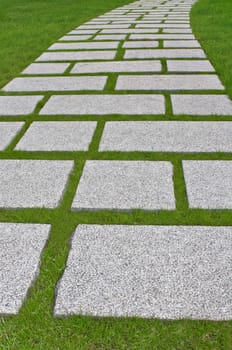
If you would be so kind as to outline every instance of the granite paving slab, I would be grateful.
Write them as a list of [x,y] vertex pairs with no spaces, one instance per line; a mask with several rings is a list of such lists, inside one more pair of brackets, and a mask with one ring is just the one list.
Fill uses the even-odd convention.
[[232,283],[232,242],[231,238],[232,228],[220,226],[174,226],[100,225],[79,225],[72,238],[70,251],[64,273],[57,287],[57,295],[54,312],[57,317],[72,315],[88,315],[102,317],[135,317],[169,319],[183,319],[228,320],[232,318],[232,299],[231,295]]
[[90,61],[99,60],[109,60],[114,59],[116,55],[116,51],[110,50],[103,50],[101,51],[88,51],[58,52],[50,52],[44,53],[39,57],[38,57],[36,61],[40,62],[53,61],[65,61],[92,60]]
[[183,161],[183,168],[188,200],[189,206],[190,208],[213,209],[232,209],[232,161],[224,161],[220,160],[212,161],[206,160],[208,161]]
[[43,100],[43,96],[38,96],[32,95],[34,96],[0,96],[0,117],[3,116],[9,116],[28,115],[32,113],[35,109],[39,101]]
[[51,225],[11,223],[5,222],[7,223],[0,223],[0,314],[5,315],[10,315],[18,313],[27,295],[28,291],[32,286],[39,273],[41,255],[48,238]]
[[0,122],[0,151],[3,151],[11,142],[22,128],[24,126],[24,122]]
[[39,115],[119,115],[142,115],[146,114],[151,115],[165,114],[165,105],[164,96],[160,95],[149,95],[141,94],[143,95],[134,94],[132,95],[76,95],[56,96],[52,96],[41,110]]
[[171,210],[175,209],[175,200],[173,184],[173,170],[171,162],[133,161],[102,161],[86,161],[85,165],[72,206],[72,210],[98,210],[102,209],[117,210],[130,210],[134,209],[151,210],[160,210],[162,209]]
[[213,95],[171,95],[172,106],[174,115],[182,114],[191,115],[232,115],[232,101],[225,95],[217,95],[211,94]]
[[16,209],[21,208],[54,208],[58,206],[63,196],[70,172],[72,171],[73,165],[73,161],[40,160],[39,160],[3,159],[0,162],[0,208]]
[[127,49],[124,55],[124,59],[135,59],[154,58],[204,58],[206,57],[204,51],[200,49]]
[[215,71],[212,65],[209,61],[205,60],[167,60],[167,68],[169,72],[215,72]]
[[123,121],[121,122],[107,122],[105,126],[99,148],[99,151],[109,151],[132,152],[136,151],[143,152],[228,152],[232,152],[232,122],[207,122],[203,121],[199,122],[193,121]]
[[56,43],[51,46],[50,46],[48,50],[76,50],[103,49],[117,49],[119,44],[119,42],[114,42],[110,41],[112,42],[88,42],[82,43],[84,42],[78,43],[79,42],[71,43]]
[[62,74],[66,71],[69,66],[69,63],[34,63],[30,65],[22,72],[22,74],[35,75],[39,75],[58,74]]

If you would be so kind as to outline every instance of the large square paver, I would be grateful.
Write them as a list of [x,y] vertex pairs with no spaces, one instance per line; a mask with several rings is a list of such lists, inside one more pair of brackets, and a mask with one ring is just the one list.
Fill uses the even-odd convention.
[[191,95],[171,95],[172,106],[174,115],[182,114],[191,115],[232,115],[232,101],[225,95]]
[[69,175],[73,167],[73,161],[34,160],[0,160],[0,208],[43,208],[54,208],[58,206],[65,190]]
[[21,129],[23,127],[24,123],[22,122],[0,122],[0,150],[4,150],[10,143]]
[[41,115],[142,115],[146,114],[151,115],[165,114],[165,107],[164,96],[160,95],[143,94],[141,95],[136,94],[130,95],[114,95],[80,95],[52,96],[45,105],[40,112]]
[[123,121],[121,122],[107,122],[105,126],[99,149],[101,151],[110,151],[131,152],[135,151],[146,152],[232,152],[232,122],[215,122],[211,121],[207,122],[185,121]]
[[232,285],[232,227],[172,226],[83,225],[77,227],[72,240],[71,247],[65,271],[58,285],[57,296],[54,312],[56,316],[65,316],[76,314],[99,316],[126,317],[134,316],[147,318],[176,319],[186,318],[195,319],[228,320],[232,318],[232,299],[231,295]]
[[173,169],[172,164],[168,162],[136,161],[107,161],[87,161],[84,168],[72,206],[72,210],[98,210],[102,209],[117,210],[128,210],[132,209],[153,210],[164,209],[168,210],[175,209],[175,200],[173,184]]
[[31,224],[9,223],[0,223],[0,314],[6,315],[17,314],[23,303],[29,289],[39,273],[40,257],[49,235],[50,225]]
[[56,122],[50,121],[52,122],[34,122],[27,131],[26,133],[16,146],[15,150],[38,151],[87,151],[90,143],[92,139],[97,123],[95,122]]
[[183,161],[183,168],[188,200],[190,208],[215,209],[232,209],[232,161],[208,161]]
[[32,113],[35,109],[38,102],[42,100],[43,96],[38,96],[32,95],[34,96],[0,96],[0,116],[10,116],[27,115]]

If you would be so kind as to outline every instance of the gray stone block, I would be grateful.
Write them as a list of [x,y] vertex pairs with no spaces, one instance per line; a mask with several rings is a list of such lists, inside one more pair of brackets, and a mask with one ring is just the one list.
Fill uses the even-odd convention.
[[160,72],[161,70],[161,65],[160,61],[156,60],[150,61],[146,60],[142,61],[119,61],[105,62],[77,63],[73,68],[71,72],[72,74],[89,73],[94,73],[115,72]]
[[200,43],[196,40],[168,40],[163,42],[164,48],[195,48],[199,48],[201,47]]
[[117,34],[119,35],[115,34],[117,35],[97,35],[93,40],[99,41],[103,40],[101,41],[108,41],[113,40],[111,41],[117,40],[115,41],[120,40],[125,40],[126,36],[125,34]]
[[43,96],[37,96],[33,95],[35,96],[0,96],[0,116],[4,116],[27,115],[33,113],[39,101],[43,100]]
[[101,151],[109,151],[132,152],[136,151],[143,152],[232,152],[232,122],[211,122],[171,121],[143,121],[124,121],[122,122],[107,122],[105,126],[99,149]]
[[24,124],[24,122],[0,122],[0,149],[1,151],[5,149],[11,142],[18,133],[22,128]]
[[86,35],[95,34],[99,31],[95,29],[91,29],[93,30],[73,30],[66,34],[71,35]]
[[189,75],[185,74],[186,75],[177,74],[179,75],[155,75],[123,75],[118,77],[115,90],[225,90],[219,79],[216,75],[192,75],[194,74]]
[[[165,33],[176,34],[180,33],[181,34],[190,34],[192,33],[192,29],[183,29],[185,28],[180,29],[168,28],[169,29],[165,28],[164,28],[162,32]],[[196,39],[195,38],[192,34],[192,39]]]
[[40,262],[40,258],[44,247],[48,238],[50,229],[50,225],[31,224],[11,223],[0,223],[0,314],[5,315],[10,315],[18,313],[27,295],[29,289],[39,274]]
[[225,95],[172,95],[171,98],[174,115],[180,114],[193,115],[232,115],[232,101]]
[[78,43],[79,42],[73,43],[56,43],[51,46],[50,46],[48,50],[80,50],[103,49],[117,49],[119,44],[119,42],[115,42],[111,41],[109,42],[88,42],[82,43],[84,42]]
[[100,161],[87,161],[84,168],[72,206],[72,210],[99,210],[103,209],[116,210],[130,210],[134,209],[151,210],[175,210],[175,200],[173,184],[173,171],[172,164],[168,162],[146,161]]
[[149,58],[204,58],[206,57],[203,50],[199,49],[127,49],[124,56],[125,59],[129,59],[134,58],[138,59]]
[[190,40],[195,39],[194,35],[190,34],[131,34],[129,37],[130,40],[160,40],[171,39],[176,40],[181,39],[185,40],[189,39]]
[[85,51],[79,52],[75,51],[71,52],[50,52],[44,53],[39,57],[38,57],[36,61],[40,62],[49,61],[68,61],[89,60],[112,60],[114,59],[116,55],[116,51],[111,50],[113,51],[108,50],[106,51],[102,50],[104,51]]
[[142,115],[146,114],[151,115],[165,114],[165,103],[163,95],[149,95],[141,94],[143,95],[134,94],[132,95],[80,95],[52,96],[45,105],[40,112],[40,115],[119,115]]
[[231,297],[232,252],[231,235],[232,227],[176,226],[98,225],[79,225],[76,230],[72,239],[71,246],[66,268],[57,288],[57,297],[54,311],[56,316],[65,316],[76,314],[96,316],[157,318],[162,319],[183,319],[230,320],[232,316]]
[[158,41],[127,41],[123,44],[123,48],[155,48],[159,46],[159,45]]
[[67,35],[62,37],[58,40],[61,41],[84,41],[89,39],[92,38],[93,35]]
[[15,160],[0,160],[0,208],[7,208],[11,209],[24,208],[54,208],[58,206],[64,192],[68,177],[73,167],[73,161],[34,160]]
[[53,121],[49,122],[33,122],[33,123],[22,138],[17,145],[15,149],[17,150],[34,151],[88,151],[89,146],[96,128],[97,122],[80,122],[76,121],[72,122],[56,122]]
[[188,24],[169,24],[163,23],[161,24],[138,24],[134,27],[137,28],[160,28],[158,29],[163,28],[190,28],[190,25]]
[[77,28],[77,30],[80,29],[80,30],[85,29],[83,30],[88,29],[86,30],[93,29],[120,29],[129,28],[130,25],[128,24],[117,24],[119,25],[108,24],[107,25],[101,24],[93,25],[95,24],[91,25],[83,25]]
[[189,208],[214,209],[232,209],[232,161],[183,161],[184,176],[186,185]]
[[45,75],[50,74],[62,74],[66,71],[69,66],[69,63],[34,63],[30,65],[21,73],[24,74],[32,75],[41,74]]
[[213,67],[209,61],[205,60],[167,60],[167,67],[169,72],[213,72],[215,71]]
[[103,90],[107,80],[107,77],[101,76],[102,77],[86,76],[84,77],[39,77],[17,78],[13,79],[13,80],[1,89],[4,91],[14,91],[18,92],[25,91],[31,92],[32,91],[66,91],[89,90]]
[[133,28],[129,29],[104,29],[99,33],[106,34],[134,34],[153,33],[157,33],[158,31],[158,29],[149,29],[151,28],[144,29]]

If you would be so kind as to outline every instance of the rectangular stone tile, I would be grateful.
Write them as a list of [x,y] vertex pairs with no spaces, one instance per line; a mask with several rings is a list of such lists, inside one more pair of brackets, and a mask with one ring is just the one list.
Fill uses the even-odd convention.
[[50,122],[34,122],[29,128],[25,134],[21,139],[15,148],[16,150],[35,151],[88,151],[89,146],[92,140],[93,135],[97,126],[97,122],[80,122],[76,121],[72,122],[68,121],[56,122],[52,121]]
[[180,121],[166,121],[162,122],[158,121],[141,121],[131,122],[124,121],[122,122],[107,122],[105,126],[99,149],[101,151],[109,151],[132,152],[136,151],[143,152],[232,152],[232,122],[194,122],[188,121],[184,122]]
[[182,39],[187,39],[191,40],[196,38],[193,35],[189,34],[177,34],[179,35],[171,34],[133,34],[129,36],[130,41],[131,40],[160,40],[171,39],[175,40]]
[[135,59],[154,58],[204,58],[206,57],[204,51],[200,49],[133,49],[127,49],[124,55],[124,59]]
[[72,206],[72,210],[99,210],[103,209],[116,210],[129,210],[133,209],[152,210],[158,210],[163,209],[170,210],[175,209],[175,201],[173,185],[173,171],[172,164],[168,162],[146,161],[100,161],[87,161],[84,168]]
[[232,161],[219,161],[183,161],[183,168],[189,206],[190,208],[213,209],[232,209]]
[[148,24],[148,23],[152,24],[157,23],[161,23],[162,19],[158,19],[160,20],[145,21],[137,20],[129,20],[131,21],[125,20],[117,20],[116,22],[116,20],[111,23],[113,24],[120,24],[124,23],[137,24],[141,24],[143,23]]
[[[178,33],[183,34],[190,34],[192,33],[192,29],[174,29],[170,28],[168,29],[164,28],[162,31],[163,33],[178,34]],[[192,39],[195,39],[194,35],[193,37],[192,35]]]
[[83,35],[81,34],[86,35],[95,34],[99,31],[97,29],[93,29],[91,30],[73,30],[68,33],[68,35],[73,35],[71,34],[76,35]]
[[108,50],[106,51],[91,51],[75,52],[77,51],[69,52],[53,52],[43,53],[36,61],[40,62],[47,61],[68,61],[89,60],[109,60],[114,59],[116,55],[116,51],[112,51]]
[[30,65],[21,73],[24,74],[32,75],[43,74],[62,74],[66,71],[69,66],[69,63],[34,63]]
[[213,67],[209,61],[205,60],[167,60],[167,65],[168,71],[173,72],[213,72],[215,71]]
[[159,46],[159,45],[158,41],[127,41],[123,44],[123,48],[155,48]]
[[117,49],[119,44],[119,42],[114,41],[110,42],[92,42],[82,43],[58,43],[54,44],[47,49],[49,50],[78,50],[105,49]]
[[157,33],[158,31],[158,29],[139,29],[134,28],[130,29],[104,29],[99,33],[106,34],[125,34],[142,33]]
[[40,112],[40,115],[142,115],[146,114],[151,115],[165,114],[165,108],[164,97],[161,95],[149,95],[141,94],[143,95],[134,94],[132,95],[76,95],[56,96],[52,96],[45,105]]
[[77,30],[88,29],[86,30],[93,29],[120,29],[129,28],[130,25],[128,24],[117,24],[119,25],[108,24],[107,25],[101,24],[93,25],[95,24],[91,25],[83,25],[77,28]]
[[209,75],[203,74],[205,75],[189,75],[185,74],[183,75],[180,74],[176,75],[124,75],[118,77],[115,90],[225,90],[217,75]]
[[12,315],[18,313],[27,295],[29,289],[33,284],[39,273],[41,255],[48,238],[51,225],[33,224],[9,223],[0,223],[0,286],[0,314],[5,315]]
[[67,35],[62,37],[58,40],[61,41],[85,41],[91,38],[92,38],[93,35]]
[[5,149],[11,142],[22,128],[24,126],[24,122],[0,122],[0,149],[1,151]]
[[191,115],[232,115],[232,101],[225,95],[171,95],[172,106],[174,115],[182,114]]
[[189,24],[168,24],[164,23],[162,24],[138,24],[134,27],[137,28],[190,28]]
[[232,253],[231,236],[232,228],[220,226],[174,226],[104,225],[79,225],[74,234],[66,268],[58,286],[58,291],[54,311],[56,316],[66,316],[76,314],[96,316],[119,317],[139,317],[177,320],[183,318],[189,319],[228,320],[232,319],[231,296],[231,278],[232,268],[231,259]]
[[0,116],[6,116],[27,115],[33,113],[39,101],[43,100],[43,96],[0,96]]
[[192,48],[201,48],[201,47],[200,43],[196,40],[167,40],[163,42],[164,48]]
[[135,60],[137,61],[114,61],[110,62],[82,63],[77,63],[74,67],[71,72],[71,74],[89,73],[120,72],[160,72],[162,68],[161,65],[160,61],[157,60],[151,61],[146,60],[142,61],[143,60],[139,61]]
[[126,35],[122,34],[117,34],[119,35],[115,34],[117,35],[97,35],[93,40],[105,41],[112,40],[114,41],[117,40],[115,41],[120,40],[124,40],[126,39]]
[[16,92],[25,91],[66,91],[89,90],[103,90],[107,80],[107,77],[101,77],[88,76],[84,77],[51,77],[15,78],[2,89],[4,91],[18,91]]
[[70,172],[71,172],[74,164],[73,161],[34,160],[0,160],[0,208],[8,209],[29,208],[54,208],[58,206],[63,196]]

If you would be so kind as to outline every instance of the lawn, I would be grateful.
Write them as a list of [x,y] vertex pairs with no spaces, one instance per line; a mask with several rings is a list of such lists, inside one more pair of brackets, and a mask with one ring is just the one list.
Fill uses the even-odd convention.
[[[184,320],[180,321],[169,321],[134,319],[104,319],[76,316],[59,319],[54,318],[53,309],[56,285],[64,270],[69,248],[70,238],[76,226],[81,223],[116,224],[203,225],[232,225],[231,211],[188,210],[181,163],[181,159],[232,159],[232,154],[207,154],[135,153],[97,152],[105,121],[110,120],[127,120],[126,117],[108,117],[100,119],[95,135],[88,152],[31,153],[27,152],[12,151],[18,139],[29,126],[32,120],[51,120],[51,118],[31,117],[13,117],[11,120],[26,120],[26,126],[5,152],[0,152],[0,158],[57,159],[73,159],[76,164],[60,207],[56,209],[0,210],[0,221],[40,223],[48,223],[52,225],[51,236],[43,255],[40,274],[29,295],[19,315],[0,319],[0,349],[11,350],[144,350],[232,350],[232,322],[217,322]],[[106,211],[94,212],[71,212],[71,205],[79,178],[86,159],[131,159],[168,160],[173,163],[175,174],[175,191],[177,203],[177,211],[152,212],[134,211],[130,213],[119,213]],[[126,0],[91,0],[87,2],[74,0],[10,0],[12,1],[0,0],[0,87],[18,74],[50,45],[67,32],[82,23],[105,12],[130,2]],[[228,92],[232,98],[232,60],[231,24],[232,0],[200,0],[194,7],[191,20],[194,32],[214,65]],[[65,119],[66,120],[80,120],[79,116]],[[206,119],[219,120],[219,116]],[[86,117],[80,119],[84,120],[97,118]],[[61,116],[52,120],[63,120]],[[149,120],[154,120],[153,117],[145,116]],[[206,120],[200,116],[198,120]],[[8,117],[1,120],[10,120]]]

